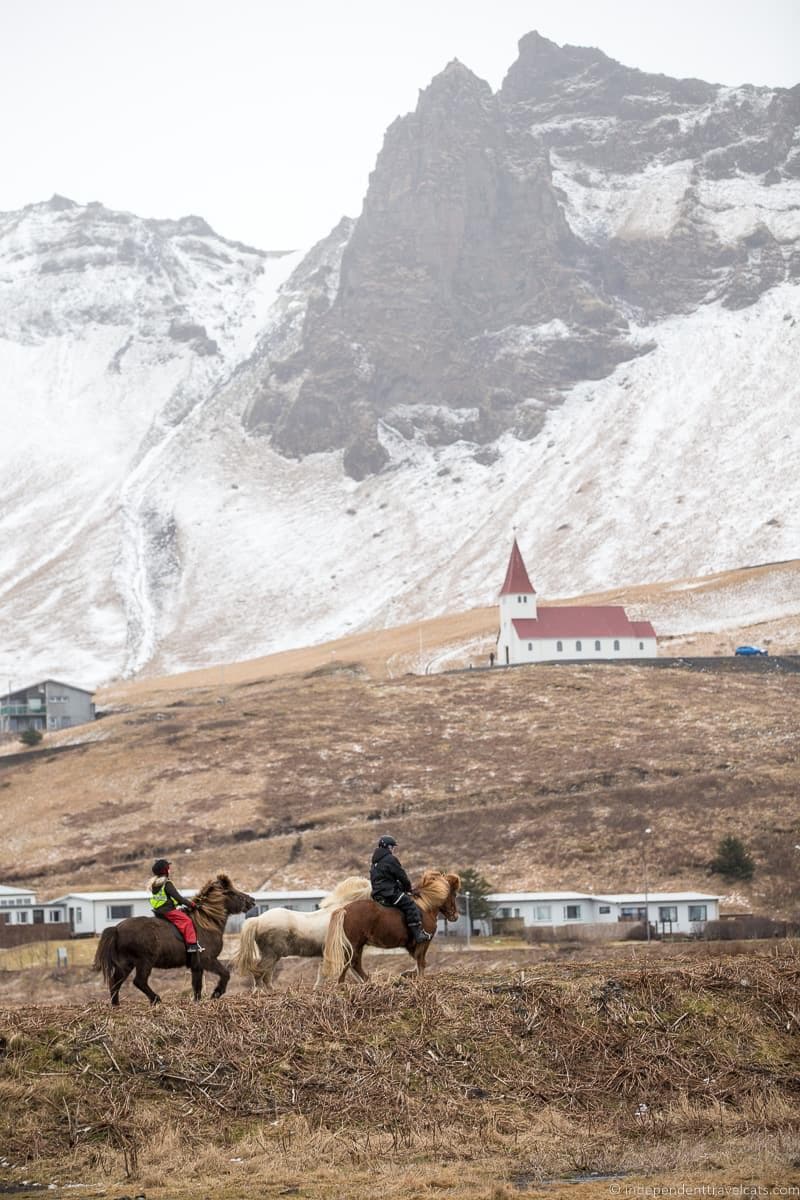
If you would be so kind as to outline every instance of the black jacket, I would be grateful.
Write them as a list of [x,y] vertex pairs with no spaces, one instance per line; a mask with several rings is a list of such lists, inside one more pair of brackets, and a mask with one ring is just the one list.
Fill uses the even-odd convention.
[[400,863],[388,847],[378,846],[372,856],[370,874],[373,898],[383,902],[392,902],[405,893],[411,891],[412,885],[410,879]]

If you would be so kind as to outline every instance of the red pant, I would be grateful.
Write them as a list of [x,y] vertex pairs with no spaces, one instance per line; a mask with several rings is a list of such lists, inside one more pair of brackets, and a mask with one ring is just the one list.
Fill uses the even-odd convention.
[[175,909],[164,914],[165,918],[177,927],[182,935],[187,945],[197,943],[197,936],[193,922],[187,913]]

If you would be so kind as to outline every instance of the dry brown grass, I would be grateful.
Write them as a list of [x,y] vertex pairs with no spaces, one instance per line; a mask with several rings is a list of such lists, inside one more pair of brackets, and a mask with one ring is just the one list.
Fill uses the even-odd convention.
[[[546,966],[534,976],[453,973],[418,985],[394,979],[356,990],[234,996],[215,1006],[171,1002],[155,1012],[131,1007],[114,1014],[97,1006],[0,1011],[2,1142],[14,1178],[119,1181],[127,1172],[148,1195],[181,1197],[181,1163],[191,1160],[198,1178],[215,1181],[199,1194],[223,1197],[270,1195],[301,1184],[303,1196],[354,1198],[370,1176],[388,1196],[428,1195],[441,1191],[468,1197],[515,1194],[548,1179],[595,1173],[688,1178],[693,1171],[718,1178],[746,1162],[757,1179],[789,1180],[798,1154],[798,957],[727,958],[699,965],[687,961],[630,971],[598,961],[592,971]],[[253,1179],[276,1190],[246,1190]]]
[[733,830],[745,839],[759,866],[751,888],[738,890],[743,907],[791,917],[800,906],[794,844],[800,842],[800,676],[702,673],[581,665],[380,680],[344,675],[278,678],[217,691],[178,691],[110,715],[86,732],[92,739],[56,757],[45,751],[0,772],[0,797],[7,834],[0,850],[0,879],[29,882],[50,896],[67,889],[144,886],[154,853],[173,855],[179,884],[198,886],[221,866],[246,888],[332,885],[345,875],[363,871],[376,835],[387,827],[402,843],[403,862],[415,873],[431,865],[451,870],[476,865],[497,889],[640,890],[642,829],[650,824],[650,889],[716,891],[722,882],[704,869],[720,837]]

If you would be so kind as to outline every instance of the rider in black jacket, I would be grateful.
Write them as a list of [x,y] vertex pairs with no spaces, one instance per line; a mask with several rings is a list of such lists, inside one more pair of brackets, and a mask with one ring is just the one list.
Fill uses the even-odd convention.
[[396,856],[397,841],[392,837],[387,835],[381,837],[372,856],[370,874],[372,889],[372,899],[386,907],[396,907],[402,912],[415,943],[419,944],[430,940],[432,936],[422,928],[420,910],[409,894],[412,888],[411,881]]

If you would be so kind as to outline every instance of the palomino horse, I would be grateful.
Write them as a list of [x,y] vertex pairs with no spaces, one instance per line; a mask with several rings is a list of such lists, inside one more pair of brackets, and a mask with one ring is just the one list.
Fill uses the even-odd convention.
[[[153,1005],[160,1003],[160,997],[149,987],[148,980],[153,968],[185,968],[188,964],[185,944],[171,923],[163,919],[148,917],[131,917],[103,931],[94,960],[94,969],[102,972],[109,986],[112,1006],[118,1006],[120,987],[135,968],[134,986],[144,993]],[[224,995],[231,973],[218,959],[223,943],[223,931],[229,915],[245,912],[256,904],[252,897],[236,888],[226,874],[218,874],[193,897],[196,909],[192,914],[203,949],[201,953],[192,955],[191,973],[194,998],[199,1001],[202,991],[203,973],[206,969],[219,977],[212,995],[215,999]]]
[[241,932],[239,948],[230,965],[239,972],[253,976],[254,987],[271,987],[274,969],[281,958],[289,956],[316,957],[321,959],[329,922],[334,909],[356,899],[369,898],[371,890],[369,879],[354,876],[347,878],[322,900],[318,911],[303,913],[284,908],[275,908],[245,922]]
[[[383,906],[371,900],[357,900],[332,914],[325,943],[322,973],[326,978],[337,977],[339,983],[343,982],[349,967],[365,982],[368,977],[360,964],[365,945],[388,949],[405,947],[415,961],[418,975],[424,974],[426,955],[430,941],[414,945],[402,913],[396,909]],[[416,890],[411,894],[420,910],[423,929],[434,935],[439,912],[449,921],[457,921],[456,897],[460,888],[459,875],[430,870],[425,872]]]

